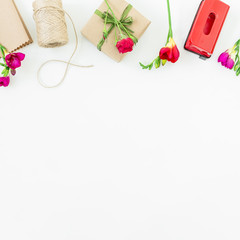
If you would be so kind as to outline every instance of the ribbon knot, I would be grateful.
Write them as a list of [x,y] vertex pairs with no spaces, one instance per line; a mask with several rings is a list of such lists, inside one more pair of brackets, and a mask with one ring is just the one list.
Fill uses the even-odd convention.
[[[128,27],[133,23],[133,19],[130,15],[129,17],[128,15],[132,8],[132,6],[130,3],[125,9],[123,12],[121,17],[120,20],[118,20],[111,14],[107,11],[102,12],[98,10],[95,11],[96,16],[97,15],[104,20],[105,26],[108,24],[110,24],[110,26],[107,31],[104,27],[103,37],[99,42],[97,46],[98,50],[101,51],[101,49],[105,41],[114,28],[116,32],[117,27],[119,26],[122,32],[124,32],[127,36],[131,38],[135,44],[138,42],[138,39],[133,35],[134,31],[133,31]],[[117,39],[116,37],[116,41],[115,45],[117,43]]]

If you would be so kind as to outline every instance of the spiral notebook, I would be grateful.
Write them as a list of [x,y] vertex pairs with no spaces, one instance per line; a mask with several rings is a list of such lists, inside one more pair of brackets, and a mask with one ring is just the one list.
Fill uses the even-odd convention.
[[0,10],[1,8],[0,15],[0,44],[6,47],[6,48],[8,52],[12,52],[18,50],[18,49],[28,45],[33,42],[31,37],[25,24],[24,23],[22,18],[13,0],[0,0]]

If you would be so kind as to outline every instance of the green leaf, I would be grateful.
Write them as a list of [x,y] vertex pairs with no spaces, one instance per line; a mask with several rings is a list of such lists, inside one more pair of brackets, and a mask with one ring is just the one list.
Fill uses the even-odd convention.
[[147,69],[148,68],[148,64],[147,66],[143,65],[140,61],[139,63],[142,68],[143,69]]
[[239,59],[239,55],[237,53],[235,57],[235,62],[237,63]]
[[240,45],[240,39],[234,44],[236,45]]
[[160,67],[161,63],[161,60],[159,56],[156,58],[154,65],[155,63],[155,67],[156,69]]
[[2,77],[5,77],[9,75],[9,68],[8,67],[4,69],[1,74],[4,76]]
[[0,64],[1,66],[6,67],[7,67],[5,64],[1,63]]
[[5,51],[4,53],[5,48],[2,46],[0,46],[1,51],[2,55],[2,56],[5,62]]
[[238,62],[237,62],[234,67],[234,71],[238,71],[236,70],[240,67],[240,63]]
[[7,51],[5,47],[4,46],[0,44],[0,47],[5,51]]
[[2,45],[0,43],[0,47],[1,51],[6,51],[6,48]]
[[143,69],[147,69],[151,70],[153,67],[153,61],[151,64],[147,65],[143,65],[143,64],[139,62],[139,63],[142,68]]
[[240,68],[238,68],[236,72],[236,75],[239,76],[240,72]]

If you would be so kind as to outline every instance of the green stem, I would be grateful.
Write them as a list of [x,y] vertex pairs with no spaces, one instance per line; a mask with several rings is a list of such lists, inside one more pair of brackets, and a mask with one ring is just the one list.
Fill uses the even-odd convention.
[[[144,69],[148,69],[151,70],[153,66],[154,62],[155,64],[155,68],[159,68],[161,63],[161,60],[159,56],[157,56],[150,64],[146,65],[145,65],[141,63],[140,62],[140,66]],[[158,63],[156,66],[156,62],[158,61]]]
[[105,2],[110,10],[112,14],[116,24],[118,28],[121,35],[123,35],[119,25],[118,22],[118,21],[115,15],[108,2],[106,1],[108,0],[105,0]]
[[165,45],[167,45],[169,41],[170,35],[170,30],[168,33],[167,40]]
[[172,39],[173,35],[172,28],[171,15],[170,4],[169,0],[167,0],[168,12],[169,26],[168,41],[171,36]]
[[116,45],[118,41],[117,36],[117,32],[115,27],[115,45]]

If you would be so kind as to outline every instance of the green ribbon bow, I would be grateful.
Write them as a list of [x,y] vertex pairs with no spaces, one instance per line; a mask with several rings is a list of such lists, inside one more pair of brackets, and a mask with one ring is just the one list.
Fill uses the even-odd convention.
[[128,37],[132,39],[135,44],[139,41],[138,40],[133,34],[135,32],[131,30],[128,26],[130,26],[133,22],[133,21],[132,17],[128,16],[128,15],[132,8],[132,6],[130,3],[125,9],[123,12],[120,20],[115,20],[115,18],[110,13],[106,12],[106,11],[102,13],[101,11],[97,10],[95,12],[96,16],[97,15],[104,20],[105,24],[110,24],[110,26],[108,30],[104,31],[104,35],[100,41],[97,46],[98,50],[101,51],[101,49],[104,43],[108,36],[112,31],[114,28],[116,32],[116,29],[118,25],[123,33],[124,32]]

